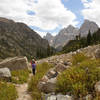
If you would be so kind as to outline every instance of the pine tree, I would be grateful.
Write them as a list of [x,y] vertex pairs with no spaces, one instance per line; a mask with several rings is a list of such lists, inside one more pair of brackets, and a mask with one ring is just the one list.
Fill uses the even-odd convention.
[[90,45],[92,41],[92,38],[90,30],[87,36],[87,45]]

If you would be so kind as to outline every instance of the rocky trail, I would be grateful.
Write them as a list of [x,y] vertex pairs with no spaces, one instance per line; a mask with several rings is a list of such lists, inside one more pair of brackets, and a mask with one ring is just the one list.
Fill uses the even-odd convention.
[[[23,83],[25,84],[18,84],[16,85],[16,89],[18,93],[18,97],[17,100],[32,100],[32,98],[29,92],[27,91],[28,87],[28,83]],[[31,73],[29,76],[29,80],[28,81],[31,79],[32,75]]]

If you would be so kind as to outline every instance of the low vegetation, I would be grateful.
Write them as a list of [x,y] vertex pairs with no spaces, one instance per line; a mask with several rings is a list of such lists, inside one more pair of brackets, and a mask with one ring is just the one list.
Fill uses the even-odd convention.
[[60,52],[63,53],[67,53],[71,51],[76,51],[78,49],[86,47],[89,45],[91,45],[100,44],[100,28],[98,31],[92,34],[91,34],[89,30],[89,32],[87,36],[87,37],[76,36],[76,39],[72,40],[71,40],[64,46],[62,51]]
[[15,86],[10,83],[9,84],[5,82],[1,82],[0,80],[0,100],[16,100],[17,96],[17,92],[16,91]]
[[81,63],[83,61],[87,60],[89,58],[82,53],[79,53],[75,55],[72,57],[72,64],[75,65]]
[[86,59],[88,58],[83,54],[77,54],[73,57],[72,61],[73,63],[72,67],[71,67],[63,72],[62,74],[58,76],[57,81],[57,87],[56,92],[59,93],[59,92],[61,93],[62,92],[64,94],[69,93],[73,95],[77,98],[85,96],[90,93],[91,94],[95,95],[96,93],[93,94],[94,90],[94,86],[96,82],[100,80],[100,59],[96,60],[97,59],[91,60],[90,58]]
[[11,72],[12,76],[12,81],[13,83],[17,83],[21,84],[27,82],[29,76],[29,72],[28,69],[23,69],[25,70],[19,70],[13,71]]
[[32,96],[34,99],[35,100],[41,100],[41,91],[39,91],[39,88],[38,90],[37,85],[40,80],[46,73],[49,69],[53,67],[52,65],[45,62],[46,63],[44,63],[37,65],[37,71],[35,77],[34,75],[30,81],[28,87],[29,85],[28,90],[29,91],[30,91],[32,95]]

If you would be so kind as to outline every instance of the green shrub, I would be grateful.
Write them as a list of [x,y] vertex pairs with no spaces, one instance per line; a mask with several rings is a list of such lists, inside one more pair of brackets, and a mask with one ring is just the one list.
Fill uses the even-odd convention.
[[81,63],[83,61],[88,59],[87,55],[86,57],[84,53],[78,53],[72,57],[72,64],[75,65]]
[[49,69],[53,67],[52,65],[45,62],[44,63],[37,65],[37,71],[36,75],[32,77],[28,85],[28,91],[30,91],[32,95],[32,96],[34,99],[35,100],[41,100],[41,91],[39,91],[39,88],[38,90],[37,85],[40,80],[46,73]]
[[13,83],[17,83],[21,84],[27,82],[28,76],[29,78],[29,73],[28,69],[23,69],[25,70],[19,70],[13,71],[11,72],[12,76],[12,81]]
[[14,85],[10,84],[8,84],[5,82],[0,82],[0,100],[16,100],[17,96],[17,93]]
[[70,68],[65,71],[60,75],[58,76],[57,81],[57,87],[56,92],[62,92],[64,94],[68,93],[68,92],[72,94],[76,97],[81,97],[87,95],[88,93],[92,93],[94,90],[94,86],[96,82],[100,80],[100,67],[99,69],[100,64],[100,60],[93,60],[89,59],[84,61],[83,61],[79,64],[75,66],[70,67]]

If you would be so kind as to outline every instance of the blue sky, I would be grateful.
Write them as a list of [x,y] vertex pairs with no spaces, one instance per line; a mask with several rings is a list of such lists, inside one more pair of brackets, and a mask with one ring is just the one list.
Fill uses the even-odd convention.
[[48,32],[52,34],[53,35],[58,34],[58,33],[62,28],[66,27],[71,24],[72,25],[76,27],[80,27],[84,21],[84,19],[88,19],[95,22],[100,26],[100,18],[99,20],[100,14],[100,0],[0,0],[0,17],[3,17],[11,19],[17,22],[22,22],[26,24],[31,28],[41,35],[43,37]]
[[82,0],[62,0],[62,2],[66,8],[67,8],[73,12],[77,17],[77,19],[79,22],[80,23],[75,26],[79,27],[81,27],[79,26],[83,23],[84,19],[81,13],[81,11],[84,7],[82,2],[80,1]]

